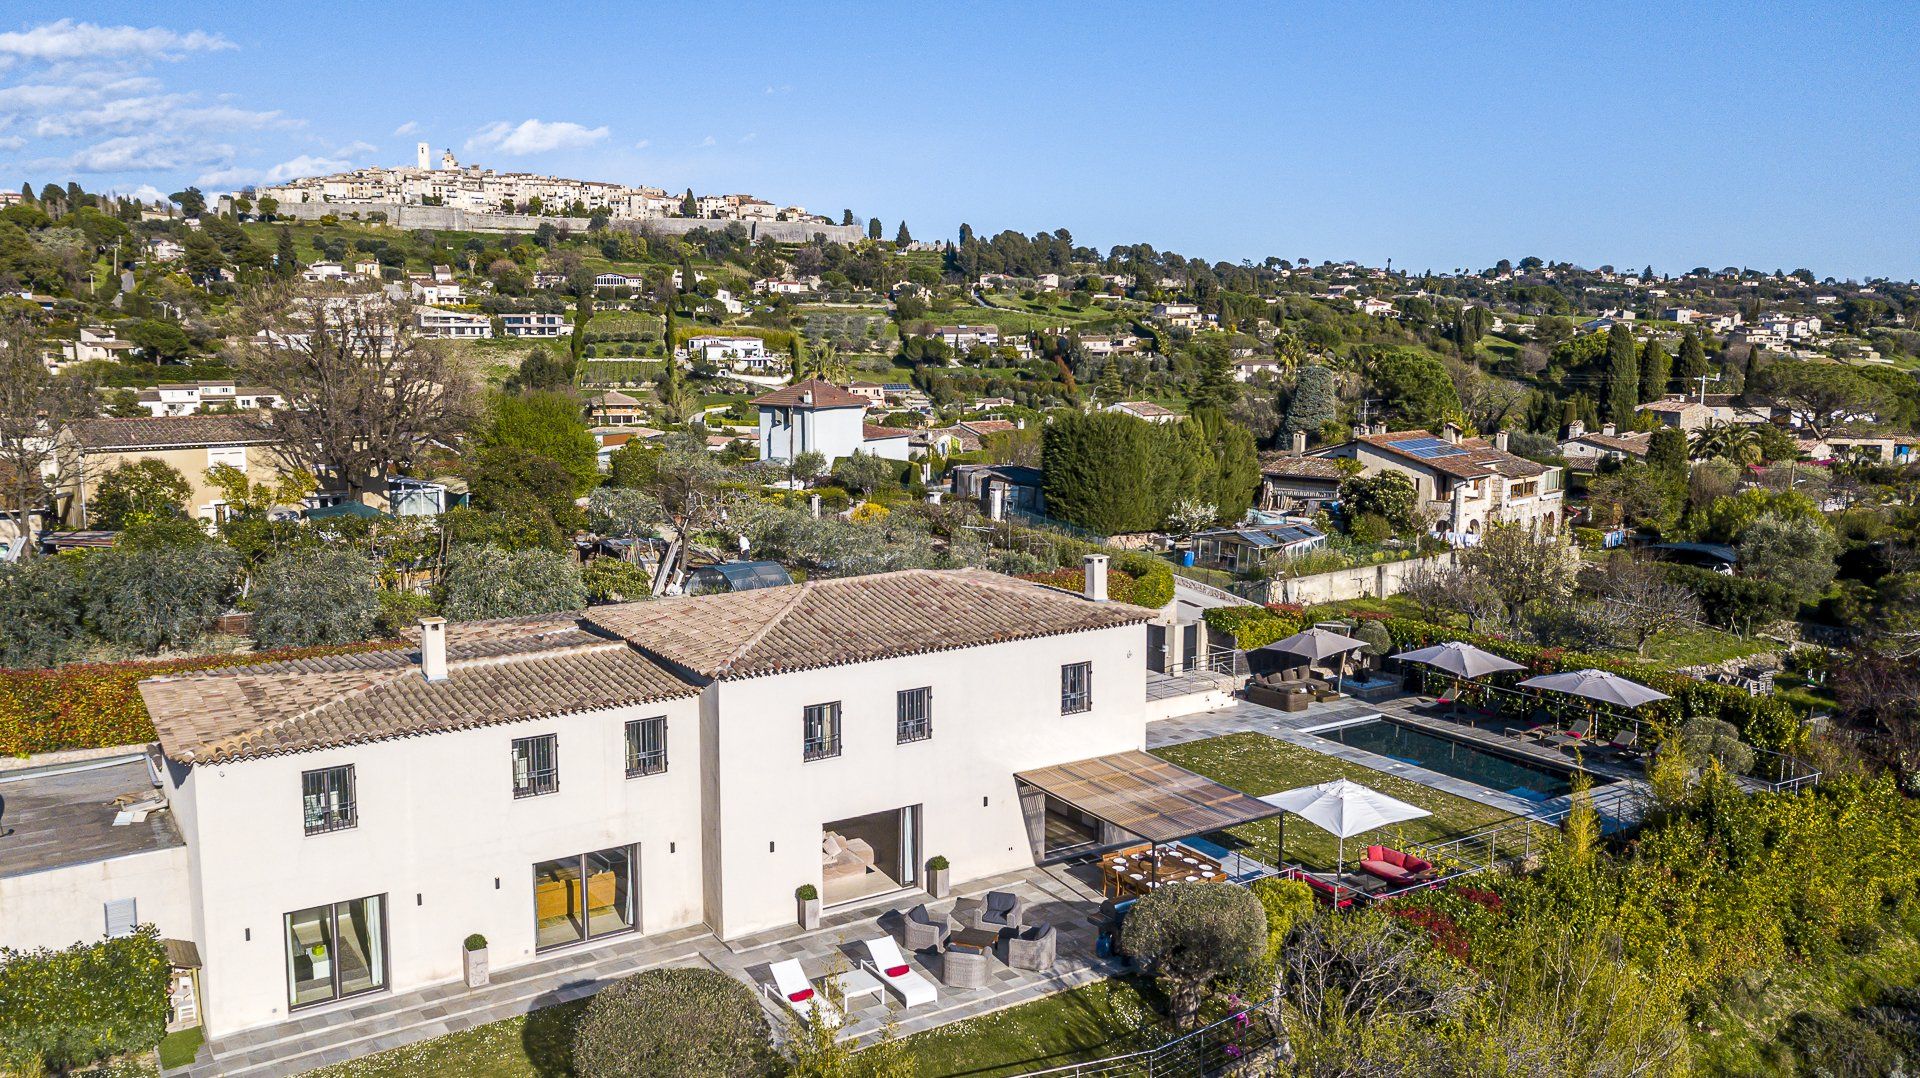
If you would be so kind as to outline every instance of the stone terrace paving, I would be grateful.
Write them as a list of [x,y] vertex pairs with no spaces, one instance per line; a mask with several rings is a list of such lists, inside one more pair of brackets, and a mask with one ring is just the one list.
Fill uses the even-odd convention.
[[[797,957],[810,980],[838,968],[855,969],[864,955],[860,940],[892,934],[899,912],[926,898],[909,892],[827,914],[816,932],[776,929],[725,942],[697,927],[548,956],[495,974],[489,986],[472,991],[457,983],[387,995],[220,1039],[203,1049],[200,1062],[170,1074],[204,1078],[275,1078],[473,1028],[591,995],[615,981],[647,968],[699,965],[732,973],[753,986],[776,1024],[785,1007],[762,991],[771,963]],[[1047,973],[1012,970],[1000,962],[983,989],[955,989],[943,983],[938,955],[908,953],[909,962],[937,985],[936,1003],[896,1013],[902,1036],[1011,1007],[1117,974],[1125,963],[1095,956],[1096,929],[1090,920],[1103,899],[1096,887],[1064,866],[1037,867],[969,883],[944,900],[927,902],[936,916],[950,912],[957,901],[1007,889],[1028,900],[1028,920],[1053,924],[1059,933],[1057,965]],[[1146,745],[1155,748],[1236,733],[1258,733],[1517,814],[1551,810],[1565,801],[1538,804],[1315,736],[1311,728],[1377,714],[1471,738],[1477,735],[1466,727],[1426,718],[1409,709],[1423,698],[1405,695],[1381,701],[1337,700],[1288,713],[1241,701],[1222,708],[1150,723]],[[883,1029],[898,1002],[890,993],[853,1001],[843,1036],[864,1037]],[[1566,759],[1482,733],[1510,753]],[[1212,679],[1202,675],[1187,691],[1213,689]],[[1638,782],[1623,771],[1618,780]]]

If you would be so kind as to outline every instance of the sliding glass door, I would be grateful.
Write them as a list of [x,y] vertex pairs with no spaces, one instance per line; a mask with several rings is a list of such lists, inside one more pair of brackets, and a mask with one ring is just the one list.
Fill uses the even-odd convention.
[[290,1008],[300,1008],[384,988],[387,982],[385,896],[373,896],[309,908],[285,915],[285,942],[287,952]]
[[635,925],[633,890],[633,847],[620,847],[538,863],[533,866],[536,948],[542,950],[631,930]]

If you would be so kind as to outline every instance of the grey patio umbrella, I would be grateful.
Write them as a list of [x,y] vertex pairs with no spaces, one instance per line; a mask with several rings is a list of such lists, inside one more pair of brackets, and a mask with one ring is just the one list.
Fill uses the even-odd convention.
[[[1328,630],[1315,627],[1271,643],[1259,650],[1279,652],[1306,657],[1310,662],[1348,653],[1367,646],[1367,642]],[[1336,675],[1337,689],[1343,687],[1344,659],[1342,668]]]
[[1668,699],[1668,695],[1609,672],[1590,669],[1532,677],[1517,683],[1522,687],[1529,687],[1577,695],[1591,700],[1629,708],[1636,708],[1647,703]]
[[1465,642],[1451,641],[1441,644],[1402,652],[1392,657],[1403,661],[1423,664],[1453,676],[1456,680],[1476,678],[1497,672],[1524,669],[1524,665],[1483,650]]

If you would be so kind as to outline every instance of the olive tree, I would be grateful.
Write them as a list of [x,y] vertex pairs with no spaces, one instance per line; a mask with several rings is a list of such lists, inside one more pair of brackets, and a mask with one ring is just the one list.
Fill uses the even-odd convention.
[[662,968],[640,972],[605,989],[591,1000],[574,1033],[573,1070],[583,1078],[753,1078],[776,1073],[779,1065],[764,1015],[755,994],[742,982],[719,971],[688,968]]
[[118,547],[92,556],[85,569],[86,621],[94,633],[111,642],[146,653],[185,646],[207,631],[231,599],[238,558],[225,546],[203,541],[196,542]]
[[298,647],[352,643],[368,638],[373,633],[380,608],[375,586],[376,567],[364,555],[346,548],[298,548],[286,551],[267,562],[259,571],[253,596],[258,608],[254,632],[261,647]]
[[447,559],[442,610],[450,620],[467,620],[537,614],[581,609],[587,604],[587,594],[579,569],[568,556],[540,548],[509,550],[489,545],[456,547]]
[[1183,1027],[1191,1027],[1209,988],[1220,980],[1251,970],[1265,952],[1267,940],[1266,914],[1260,900],[1244,888],[1222,883],[1177,883],[1154,890],[1133,905],[1122,925],[1121,949],[1161,982]]

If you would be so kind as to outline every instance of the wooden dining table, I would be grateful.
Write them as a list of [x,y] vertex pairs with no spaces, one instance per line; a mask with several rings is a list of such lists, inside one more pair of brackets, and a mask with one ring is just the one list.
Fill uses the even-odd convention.
[[1146,895],[1157,886],[1177,882],[1223,882],[1228,878],[1220,863],[1176,842],[1156,847],[1143,846],[1114,851],[1101,855],[1100,862],[1104,894],[1115,897]]

